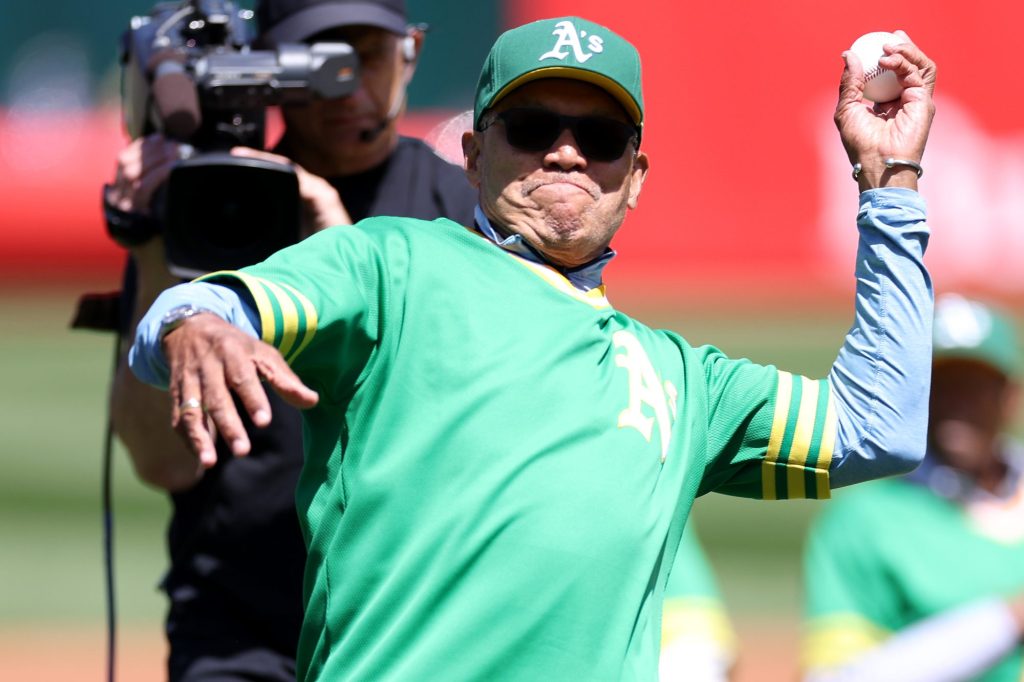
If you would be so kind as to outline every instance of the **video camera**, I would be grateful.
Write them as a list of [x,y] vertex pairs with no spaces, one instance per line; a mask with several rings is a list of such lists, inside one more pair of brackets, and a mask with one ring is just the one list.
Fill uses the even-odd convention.
[[300,208],[297,177],[292,167],[259,159],[232,156],[228,150],[237,145],[263,149],[266,107],[318,98],[339,98],[355,92],[359,83],[359,61],[352,47],[345,43],[283,44],[272,50],[253,50],[253,11],[238,8],[229,0],[185,0],[157,4],[149,15],[133,17],[121,43],[123,116],[131,139],[157,132],[191,146],[196,152],[176,164],[152,208],[153,221],[119,219],[108,206],[108,229],[115,240],[127,246],[141,244],[163,230],[169,269],[178,276],[190,277],[220,269],[233,269],[259,261],[298,239]]

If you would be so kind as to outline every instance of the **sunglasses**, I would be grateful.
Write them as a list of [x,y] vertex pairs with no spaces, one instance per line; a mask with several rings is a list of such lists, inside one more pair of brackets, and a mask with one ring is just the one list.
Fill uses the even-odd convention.
[[597,161],[613,161],[621,158],[629,143],[639,138],[638,130],[625,122],[611,118],[599,116],[569,116],[538,108],[512,108],[497,114],[494,119],[481,128],[482,132],[499,120],[504,124],[507,140],[510,145],[523,151],[536,152],[548,150],[566,128],[571,131],[584,156]]

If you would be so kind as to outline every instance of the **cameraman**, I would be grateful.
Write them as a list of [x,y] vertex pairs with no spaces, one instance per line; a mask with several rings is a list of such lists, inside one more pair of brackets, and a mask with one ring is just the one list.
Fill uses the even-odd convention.
[[[168,534],[170,568],[162,583],[170,602],[165,631],[170,645],[169,680],[294,680],[296,646],[302,617],[302,582],[305,554],[294,507],[294,491],[302,462],[301,431],[299,412],[273,399],[273,422],[267,429],[249,429],[253,453],[243,458],[232,457],[228,446],[220,442],[218,462],[210,468],[203,467],[168,424],[168,395],[137,382],[121,357],[112,396],[112,422],[141,480],[170,492],[174,510]],[[407,24],[404,0],[262,0],[256,11],[262,32],[257,47],[271,48],[283,42],[347,42],[356,50],[361,67],[361,85],[350,97],[282,107],[286,131],[273,153],[237,148],[231,153],[292,163],[298,177],[303,209],[302,234],[376,215],[398,215],[430,219],[442,216],[471,225],[475,196],[460,169],[441,160],[421,141],[398,136],[396,126],[405,106],[405,92],[423,42],[423,31]],[[116,176],[104,199],[116,209],[149,219],[152,195],[167,179],[183,148],[160,135],[135,140],[119,155]],[[125,277],[123,333],[128,333],[163,288],[178,282],[167,270],[161,237],[132,249]]]

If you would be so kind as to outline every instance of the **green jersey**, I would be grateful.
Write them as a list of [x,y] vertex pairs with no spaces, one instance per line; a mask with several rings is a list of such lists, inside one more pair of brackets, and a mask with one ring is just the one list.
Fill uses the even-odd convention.
[[837,426],[828,384],[727,357],[712,347],[693,348],[675,334],[650,329],[609,306],[602,287],[583,294],[553,269],[514,256],[475,232],[450,222],[376,217],[352,227],[329,229],[238,273],[216,273],[207,279],[245,287],[258,311],[263,339],[278,347],[301,378],[321,395],[318,405],[304,414],[305,464],[296,500],[309,550],[305,589],[306,617],[299,648],[299,678],[332,680],[651,679],[657,675],[662,603],[668,570],[694,497],[709,491],[768,498],[828,496],[828,472]]
[[[1007,596],[1018,593],[1024,581],[1024,538],[1020,522],[1024,487],[1003,506],[991,503],[968,504],[941,496],[923,483],[902,479],[871,482],[841,495],[830,503],[812,527],[805,555],[806,612],[807,624],[802,665],[807,670],[828,670],[850,662],[910,625],[981,598]],[[1020,647],[977,679],[987,682],[1020,681],[1024,670]],[[948,489],[957,482],[948,476],[937,483]],[[1008,522],[1012,520],[1013,532],[1007,532]]]

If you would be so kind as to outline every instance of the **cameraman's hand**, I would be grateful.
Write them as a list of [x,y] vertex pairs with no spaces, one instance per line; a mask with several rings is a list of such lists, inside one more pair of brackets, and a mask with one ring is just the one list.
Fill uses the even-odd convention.
[[265,427],[271,422],[271,409],[262,382],[266,382],[288,403],[299,408],[311,408],[318,402],[318,394],[303,384],[273,346],[251,337],[213,314],[204,313],[193,316],[163,338],[163,347],[170,369],[169,388],[172,400],[172,426],[181,434],[204,467],[212,466],[216,462],[215,433],[219,432],[237,457],[248,454],[252,446],[231,395],[236,393],[256,427]]
[[267,160],[292,167],[297,174],[299,185],[299,190],[303,205],[303,237],[334,225],[348,225],[352,222],[335,188],[323,178],[308,171],[287,157],[246,147],[235,147],[230,151],[234,155]]
[[167,180],[174,165],[181,157],[181,145],[158,134],[154,134],[143,138],[136,139],[121,151],[118,157],[115,179],[107,188],[106,201],[120,210],[132,213],[149,214],[151,199],[157,188]]
[[[155,192],[168,178],[176,162],[181,158],[182,148],[180,143],[170,140],[158,133],[133,141],[118,154],[115,180],[107,186],[105,201],[122,211],[150,215],[150,202]],[[130,249],[138,271],[138,292],[136,297],[140,311],[144,312],[161,291],[179,282],[167,269],[163,239],[158,235]]]

